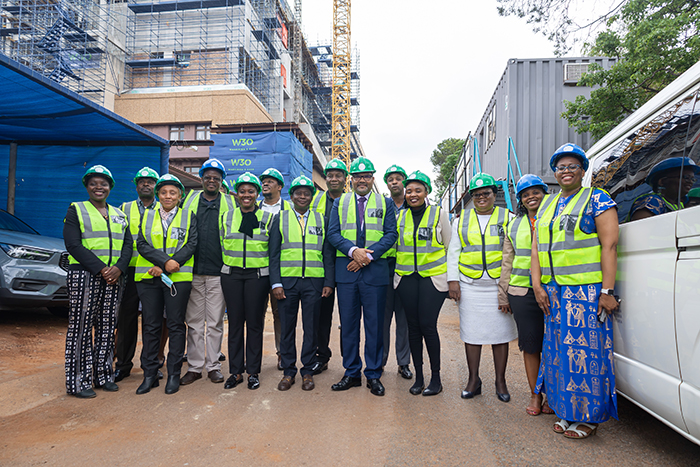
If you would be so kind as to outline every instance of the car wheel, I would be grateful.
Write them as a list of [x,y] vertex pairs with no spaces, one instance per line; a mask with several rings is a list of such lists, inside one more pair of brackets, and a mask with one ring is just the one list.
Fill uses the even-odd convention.
[[58,306],[54,307],[48,307],[48,309],[54,316],[62,318],[67,318],[69,313],[69,308],[67,307],[61,306]]

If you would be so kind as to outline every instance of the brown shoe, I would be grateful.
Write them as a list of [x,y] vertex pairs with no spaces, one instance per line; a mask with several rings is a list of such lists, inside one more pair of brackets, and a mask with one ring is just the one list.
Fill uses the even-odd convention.
[[295,382],[295,378],[291,376],[284,376],[278,385],[278,390],[281,391],[286,391],[290,389],[291,387]]
[[310,391],[314,389],[315,385],[313,380],[313,376],[309,374],[310,375],[303,375],[303,377],[302,390],[306,391]]
[[220,370],[213,370],[208,372],[208,376],[210,380],[214,383],[220,383],[224,382],[224,377]]
[[181,378],[180,383],[180,385],[187,385],[192,383],[197,380],[201,379],[202,377],[201,373],[194,372],[192,371],[188,371],[185,376]]

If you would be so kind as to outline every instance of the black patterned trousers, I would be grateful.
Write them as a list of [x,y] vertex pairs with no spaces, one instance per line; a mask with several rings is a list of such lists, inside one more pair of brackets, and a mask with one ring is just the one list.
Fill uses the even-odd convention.
[[123,278],[114,285],[109,285],[101,275],[93,275],[83,270],[69,270],[67,276],[70,308],[68,328],[66,336],[65,366],[67,394],[74,394],[93,387],[93,382],[100,386],[114,379],[112,366],[113,360],[116,316],[123,288]]

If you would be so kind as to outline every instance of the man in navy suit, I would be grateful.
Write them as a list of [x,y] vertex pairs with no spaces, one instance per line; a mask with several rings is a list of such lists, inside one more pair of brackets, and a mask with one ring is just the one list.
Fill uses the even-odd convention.
[[360,318],[364,321],[365,341],[365,373],[368,387],[374,395],[383,396],[385,391],[381,382],[383,353],[383,322],[387,287],[389,286],[389,266],[385,255],[398,239],[393,203],[382,196],[372,192],[375,170],[373,165],[367,158],[359,157],[351,165],[349,171],[352,177],[353,192],[344,194],[334,201],[328,228],[328,241],[337,251],[335,269],[342,338],[344,377],[331,388],[337,392],[361,385],[362,362],[359,355],[360,329]]

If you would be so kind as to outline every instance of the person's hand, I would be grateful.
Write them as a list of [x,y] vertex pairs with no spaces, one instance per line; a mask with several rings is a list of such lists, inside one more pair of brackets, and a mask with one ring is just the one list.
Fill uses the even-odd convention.
[[358,272],[362,267],[358,261],[353,260],[348,264],[347,269],[348,271],[353,272]]
[[115,266],[106,267],[101,270],[100,273],[105,280],[108,284],[112,285],[116,284],[117,280],[121,275],[121,270]]
[[369,264],[371,260],[367,254],[368,253],[373,253],[374,251],[369,249],[361,248],[356,248],[352,254],[353,259],[359,263],[361,267],[363,267]]
[[175,260],[169,259],[165,264],[165,268],[166,272],[170,273],[170,274],[179,272],[180,268],[180,265]]
[[277,300],[281,300],[286,299],[286,295],[285,295],[283,287],[277,287],[273,289],[272,288],[272,293],[275,299]]
[[510,305],[508,304],[506,305],[499,305],[498,307],[501,312],[509,314],[512,314],[512,310]]
[[611,313],[619,308],[619,304],[613,296],[606,294],[601,293],[599,300],[598,309],[598,316],[604,311],[608,314],[613,314]]
[[322,298],[326,298],[331,296],[333,292],[333,288],[331,287],[325,287],[324,285],[322,292]]
[[449,291],[448,294],[449,298],[453,300],[458,301],[461,299],[461,293],[460,286],[458,281],[449,281],[448,283],[449,287]]
[[154,266],[149,269],[148,274],[154,277],[160,277],[163,272],[161,268],[157,266]]
[[541,309],[543,310],[544,314],[548,316],[550,313],[550,305],[549,298],[547,293],[541,285],[533,287],[536,300]]

